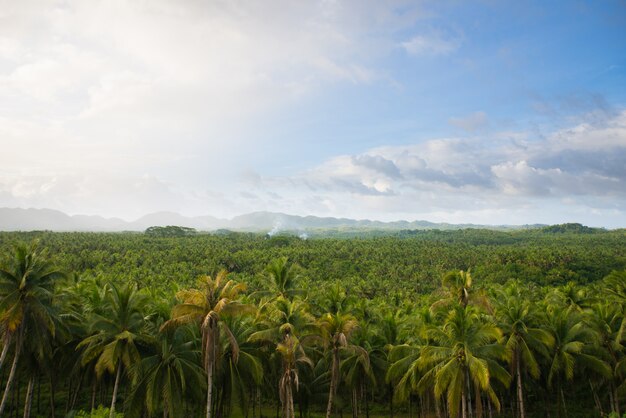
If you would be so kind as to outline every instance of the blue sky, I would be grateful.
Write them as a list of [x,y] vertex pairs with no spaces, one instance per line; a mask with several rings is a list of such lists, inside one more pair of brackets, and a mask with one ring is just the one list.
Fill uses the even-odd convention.
[[504,224],[579,222],[595,226],[626,227],[626,2],[401,1],[183,1],[117,1],[91,3],[63,1],[5,3],[0,12],[0,142],[0,207],[50,207],[68,212],[131,218],[162,210],[227,217],[259,209],[297,214],[393,220],[397,219]]

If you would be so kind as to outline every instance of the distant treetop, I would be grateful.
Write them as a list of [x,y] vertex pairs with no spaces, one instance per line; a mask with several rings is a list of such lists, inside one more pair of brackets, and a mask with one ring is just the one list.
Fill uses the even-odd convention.
[[562,224],[547,226],[541,229],[543,232],[552,233],[585,233],[583,234],[602,232],[604,229],[597,228],[593,228],[583,225],[579,223],[566,223]]
[[145,234],[150,236],[157,237],[174,237],[191,236],[197,234],[196,229],[187,227],[177,226],[152,226],[146,229]]

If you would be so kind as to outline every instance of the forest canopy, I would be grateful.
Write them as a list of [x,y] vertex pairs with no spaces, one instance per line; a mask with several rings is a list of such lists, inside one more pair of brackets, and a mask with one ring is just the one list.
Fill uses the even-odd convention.
[[27,416],[100,416],[203,416],[212,417],[243,416],[332,416],[349,413],[366,416],[506,416],[537,417],[549,414],[586,417],[621,413],[625,396],[626,350],[624,343],[626,300],[626,231],[592,230],[572,224],[518,231],[463,230],[453,231],[402,231],[392,234],[366,233],[358,237],[303,237],[287,234],[273,235],[227,232],[207,234],[180,227],[149,228],[145,233],[0,233],[0,373],[4,387],[0,412]]

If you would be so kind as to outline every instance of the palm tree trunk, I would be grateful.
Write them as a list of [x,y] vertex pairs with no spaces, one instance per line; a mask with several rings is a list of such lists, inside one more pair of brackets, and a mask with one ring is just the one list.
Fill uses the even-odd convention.
[[393,395],[394,397],[393,389],[393,385],[389,384],[390,399],[389,402],[389,414],[390,418],[393,418],[394,416],[393,403]]
[[482,418],[483,414],[483,407],[482,398],[480,390],[480,386],[477,384],[474,385],[475,391],[475,410],[476,418]]
[[72,401],[70,405],[70,410],[74,409],[78,400],[79,399],[82,387],[83,378],[82,373],[79,376],[78,384],[76,388],[72,397]]
[[520,414],[520,418],[525,418],[525,412],[523,394],[522,380],[521,377],[520,364],[519,357],[517,357],[516,365],[517,381],[517,395]]
[[563,403],[564,413],[566,418],[568,417],[568,415],[566,405],[564,394],[563,390],[562,389],[560,390]]
[[26,396],[24,408],[24,413],[23,417],[26,418],[30,418],[31,408],[34,390],[34,384],[35,380],[33,375],[29,380]]
[[212,362],[208,365],[207,376],[207,395],[206,416],[207,418],[211,418],[211,408],[213,379],[212,380],[213,370],[213,366]]
[[295,418],[295,412],[293,398],[293,391],[291,383],[291,379],[290,381],[289,388],[289,396],[288,400],[289,404],[289,418]]
[[122,363],[118,359],[118,364],[116,376],[111,404],[109,418],[114,418],[115,416],[115,409],[117,394],[119,386],[119,380],[120,382]]
[[326,412],[326,418],[330,418],[332,411],[333,399],[336,391],[336,387],[338,376],[336,375],[338,372],[338,366],[339,358],[338,349],[334,348],[333,351],[333,359],[331,373],[331,380],[328,401]]
[[55,414],[55,394],[56,388],[53,381],[52,377],[51,376],[49,381],[50,383],[50,404],[51,416],[53,417],[57,416]]
[[465,374],[466,378],[466,382],[467,392],[466,391],[467,399],[467,412],[470,418],[472,417],[472,408],[471,387],[469,375],[469,372],[466,370]]
[[589,383],[594,401],[597,409],[600,416],[604,416],[601,402],[595,390],[591,381],[589,379]]
[[18,362],[21,351],[21,338],[16,339],[16,348],[14,357],[12,365],[6,385],[2,400],[0,404],[0,416],[2,416],[6,407],[8,399],[8,395],[10,394],[13,383],[15,376]]
[[462,390],[462,401],[461,399],[462,405],[462,409],[461,407],[462,414],[462,418],[467,418],[467,402],[466,391],[464,390]]
[[92,412],[95,408],[96,392],[97,387],[96,384],[96,380],[94,380],[92,389],[91,404],[91,410]]
[[5,339],[2,351],[0,355],[0,370],[1,370],[7,355],[11,341],[10,333],[9,335],[8,333]]

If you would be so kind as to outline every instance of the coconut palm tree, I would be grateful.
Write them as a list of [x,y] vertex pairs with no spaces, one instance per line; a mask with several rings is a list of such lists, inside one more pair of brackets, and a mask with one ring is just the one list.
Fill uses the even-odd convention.
[[348,346],[348,340],[352,332],[357,328],[358,324],[357,320],[353,315],[345,313],[332,313],[328,312],[321,318],[321,326],[324,332],[325,339],[330,346],[331,362],[331,372],[329,393],[326,411],[326,418],[330,418],[332,412],[333,402],[340,376],[340,368],[341,364],[340,351]]
[[582,315],[575,306],[571,305],[567,308],[552,304],[548,309],[548,318],[547,328],[554,338],[554,345],[550,352],[548,360],[548,370],[547,381],[549,388],[556,382],[556,400],[558,414],[561,410],[559,399],[565,404],[565,396],[562,389],[562,381],[571,381],[574,376],[574,372],[577,367],[584,368],[594,371],[606,378],[610,378],[611,370],[605,361],[589,351],[589,348],[597,342],[598,338],[593,329],[587,326]]
[[[419,309],[410,317],[405,319],[400,328],[410,329],[410,334],[404,339],[402,344],[394,343],[388,347],[388,360],[389,366],[385,377],[387,382],[394,385],[393,399],[398,402],[405,402],[413,392],[426,397],[429,403],[433,391],[427,391],[418,385],[424,374],[420,360],[422,350],[432,342],[428,335],[429,328],[440,325],[434,323],[434,317],[430,309],[424,307]],[[437,397],[434,401],[436,415],[440,417],[439,406],[440,402]]]
[[472,305],[481,307],[488,311],[490,310],[489,300],[483,291],[478,291],[473,288],[473,280],[470,271],[456,270],[445,274],[442,279],[441,299],[433,304],[430,309],[434,312],[444,316],[448,313],[448,309],[453,306],[458,305],[464,307]]
[[183,401],[189,394],[201,396],[201,389],[204,384],[204,371],[199,364],[201,353],[193,330],[187,327],[180,327],[171,331],[157,334],[154,346],[154,354],[146,357],[134,366],[133,373],[136,377],[131,394],[131,411],[138,411],[143,403],[150,417],[161,407],[164,418],[183,416]]
[[107,305],[103,307],[99,313],[94,313],[91,328],[93,334],[85,339],[79,344],[77,348],[84,348],[82,359],[84,365],[97,359],[94,369],[99,380],[104,373],[108,372],[115,375],[114,386],[110,409],[110,417],[114,418],[118,392],[123,370],[134,370],[133,366],[141,362],[141,356],[139,350],[139,344],[147,344],[149,339],[146,333],[146,323],[143,312],[146,304],[146,297],[133,285],[117,285],[110,283],[106,285],[106,296],[105,301]]
[[299,276],[299,266],[289,263],[288,257],[279,257],[271,261],[265,268],[264,274],[267,290],[254,293],[259,296],[270,296],[275,298],[282,297],[289,300],[295,296],[303,296],[305,291],[296,287]]
[[621,366],[625,360],[626,348],[624,344],[623,326],[624,318],[622,307],[614,303],[604,302],[595,305],[586,320],[599,338],[599,345],[604,353],[606,359],[611,371],[611,377],[607,381],[609,388],[610,409],[619,416],[620,415],[619,390],[621,385],[626,386],[623,377],[623,371]]
[[[480,392],[486,393],[495,407],[499,410],[500,404],[492,385],[492,377],[506,385],[510,383],[510,374],[496,361],[503,359],[505,355],[504,347],[496,342],[501,338],[501,331],[492,322],[483,320],[478,310],[471,306],[457,306],[451,309],[442,327],[433,326],[429,328],[428,335],[434,344],[422,348],[418,362],[423,375],[417,385],[420,391],[433,386],[436,400],[446,393],[449,416],[457,416],[460,406],[462,418],[466,418],[470,407],[469,397],[472,383]],[[477,410],[480,412],[479,406],[480,402],[476,399]]]
[[298,298],[290,300],[283,297],[279,297],[270,303],[265,304],[260,311],[261,315],[257,319],[257,326],[262,328],[250,335],[249,340],[272,344],[276,344],[276,351],[280,357],[281,370],[278,383],[279,395],[282,407],[282,414],[284,418],[293,418],[293,393],[298,390],[300,379],[300,366],[314,367],[311,361],[303,349],[307,343],[314,341],[320,327],[309,312],[309,307],[306,302]]
[[281,376],[279,382],[279,395],[283,410],[282,414],[283,418],[295,418],[293,398],[293,391],[299,387],[299,379],[298,364],[305,364],[313,368],[311,360],[306,354],[298,338],[290,330],[286,330],[282,342],[278,343],[276,350],[281,357],[283,366]]
[[549,357],[549,350],[554,346],[554,337],[544,329],[534,326],[537,320],[532,308],[530,301],[523,299],[522,290],[514,283],[504,290],[497,293],[496,316],[500,328],[504,334],[504,344],[507,350],[507,360],[511,366],[512,375],[516,378],[516,393],[521,418],[525,418],[525,412],[523,388],[523,370],[528,372],[532,378],[537,379],[540,374],[540,369],[537,356]]
[[241,410],[243,415],[247,415],[249,403],[250,393],[258,388],[263,378],[263,370],[258,345],[248,340],[255,329],[253,318],[240,316],[224,316],[223,319],[237,342],[236,347],[228,341],[222,341],[221,360],[218,365],[216,376],[221,388],[220,393],[221,397],[219,404],[224,408],[231,408],[236,404]]
[[48,259],[47,251],[38,249],[37,242],[28,247],[24,245],[15,245],[13,257],[0,267],[0,331],[2,332],[3,348],[0,358],[0,368],[5,359],[10,345],[14,346],[14,357],[0,405],[0,416],[4,413],[14,380],[26,336],[39,335],[43,338],[54,336],[56,329],[55,313],[52,306],[53,292],[55,281],[66,276]]
[[245,290],[245,285],[227,279],[228,273],[223,269],[213,278],[209,276],[202,276],[198,281],[198,288],[178,291],[177,298],[181,303],[172,308],[172,318],[162,325],[162,330],[186,324],[193,323],[199,325],[202,336],[202,352],[203,364],[207,377],[207,388],[206,417],[211,418],[212,412],[212,401],[214,374],[219,353],[220,341],[222,334],[231,345],[234,352],[233,356],[236,363],[238,356],[238,344],[230,329],[222,319],[222,315],[235,315],[253,311],[253,307],[249,305],[244,305],[237,300],[241,292]]

